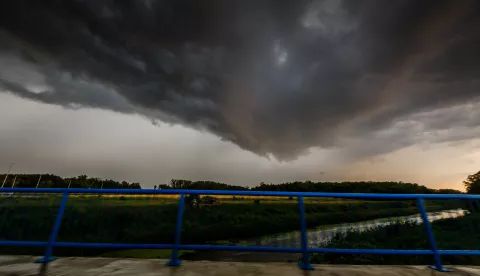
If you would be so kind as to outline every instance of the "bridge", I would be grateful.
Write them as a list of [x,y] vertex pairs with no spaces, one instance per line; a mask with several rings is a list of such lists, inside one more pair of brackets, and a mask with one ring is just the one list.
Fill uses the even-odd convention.
[[[181,267],[180,252],[186,250],[256,253],[285,253],[298,255],[298,271],[312,271],[317,267],[311,264],[310,255],[315,254],[342,254],[361,255],[430,256],[432,264],[429,268],[439,272],[445,272],[449,271],[442,263],[442,257],[455,256],[480,256],[480,250],[475,246],[467,249],[461,248],[439,248],[432,226],[432,221],[438,219],[444,219],[449,217],[442,217],[442,212],[446,212],[453,218],[476,212],[476,201],[480,200],[480,196],[474,195],[452,194],[371,194],[337,193],[237,191],[209,190],[180,190],[170,189],[156,190],[134,189],[129,190],[121,189],[14,188],[2,188],[0,194],[5,204],[17,204],[30,200],[36,200],[40,198],[59,201],[56,213],[48,239],[42,240],[18,239],[11,235],[1,235],[0,246],[5,247],[41,248],[45,251],[41,258],[29,259],[31,257],[3,257],[17,260],[9,265],[26,264],[32,262],[40,265],[31,264],[30,268],[34,267],[47,268],[47,264],[55,260],[54,249],[63,248],[106,249],[159,249],[171,251],[169,260],[164,264],[168,267]],[[279,245],[205,244],[186,243],[182,242],[182,235],[185,209],[188,208],[186,198],[193,195],[200,195],[261,198],[282,198],[295,199],[298,207],[298,242],[287,245]],[[414,248],[333,248],[326,246],[324,242],[312,242],[313,234],[309,231],[306,206],[315,200],[323,199],[350,200],[376,202],[398,202],[405,201],[414,202],[419,215],[404,216],[404,221],[418,223],[423,225],[425,237],[428,242],[429,248],[422,249]],[[172,238],[170,243],[148,243],[84,242],[60,240],[58,238],[68,201],[74,201],[79,197],[86,197],[90,196],[103,197],[112,196],[143,196],[147,197],[164,196],[173,196],[174,200],[178,200],[175,227]],[[437,213],[428,212],[426,201],[439,202],[454,202],[457,208],[439,208]],[[72,258],[66,259],[61,258],[56,264],[67,264],[75,266],[75,262],[86,262],[84,260]],[[194,262],[189,262],[184,266],[195,267],[200,270],[206,268]],[[471,227],[469,234],[476,236],[478,224]],[[278,264],[263,264],[263,266],[273,270]],[[142,260],[129,260],[130,265],[141,264]],[[464,271],[469,270],[472,274],[475,268],[464,268],[457,268]],[[358,231],[363,231],[368,228],[357,225]],[[207,267],[212,267],[212,263],[202,262]],[[217,263],[215,267],[225,266],[225,263]],[[383,222],[385,226],[396,222]],[[292,270],[292,265],[284,264],[289,266],[288,271]],[[244,264],[243,267],[248,267],[253,264]],[[343,234],[347,233],[349,229],[345,228]],[[16,229],[9,229],[14,233]],[[319,270],[326,270],[325,266]]]

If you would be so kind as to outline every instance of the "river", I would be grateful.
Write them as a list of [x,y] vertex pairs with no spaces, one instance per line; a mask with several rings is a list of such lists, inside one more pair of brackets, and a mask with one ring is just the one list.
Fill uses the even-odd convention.
[[[308,230],[309,247],[316,247],[327,244],[335,235],[342,234],[346,234],[349,230],[362,232],[372,228],[383,227],[398,222],[407,222],[420,224],[423,223],[419,214],[416,215],[381,218],[373,220],[353,223],[347,223],[339,225],[325,225],[312,229]],[[189,260],[203,260],[226,261],[280,262],[296,262],[299,256],[295,253],[235,252],[231,251],[200,251],[187,254],[182,259]],[[240,242],[239,245],[253,245],[283,247],[300,247],[300,232],[290,232],[269,236],[261,237],[247,241]],[[428,217],[431,222],[443,219],[460,217],[465,215],[468,211],[461,209],[451,209],[437,212],[428,212]]]

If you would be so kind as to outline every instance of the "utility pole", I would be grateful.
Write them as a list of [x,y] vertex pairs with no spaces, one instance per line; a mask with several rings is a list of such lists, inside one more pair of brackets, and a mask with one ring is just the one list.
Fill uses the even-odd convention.
[[[16,174],[12,184],[12,188],[14,188],[17,177],[17,176]],[[13,193],[10,193],[9,196],[13,196]]]
[[36,188],[38,188],[42,177],[42,175],[40,175],[40,176],[37,183]]
[[13,181],[12,188],[14,188],[17,177],[17,175],[15,175],[15,177]]
[[3,188],[7,179],[11,169],[14,163],[13,161],[10,165],[10,166],[6,175],[3,181],[1,188]]

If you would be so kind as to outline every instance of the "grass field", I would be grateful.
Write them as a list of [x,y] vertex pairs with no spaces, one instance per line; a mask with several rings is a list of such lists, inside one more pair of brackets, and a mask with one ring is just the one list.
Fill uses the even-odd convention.
[[[91,195],[86,194],[80,195],[73,194],[69,196],[69,204],[93,204],[132,205],[172,204],[177,204],[179,199],[179,195],[121,195],[117,194]],[[262,203],[272,203],[293,204],[297,204],[297,198],[289,197],[248,196],[237,197],[229,196],[213,196],[220,200],[220,204],[251,204],[258,200]],[[30,196],[14,195],[11,197],[6,197],[0,198],[0,204],[24,204],[31,205],[46,204],[47,201],[50,204],[55,204],[60,201],[61,195]],[[351,204],[371,202],[376,201],[353,200],[347,199],[325,198],[305,198],[304,203],[327,204]]]
[[[170,196],[122,197],[95,196],[89,197],[73,195],[69,201],[64,216],[58,238],[59,241],[117,243],[172,243],[173,239],[177,213],[178,198]],[[297,203],[296,199],[280,198],[260,198],[260,203],[254,203],[255,197],[241,199],[230,197],[220,198],[220,204],[214,207],[198,209],[186,208],[183,221],[182,236],[182,243],[206,244],[221,240],[247,240],[253,238],[298,230],[300,225]],[[59,204],[60,196],[35,198],[9,197],[0,198],[0,240],[23,240],[44,241],[48,239]],[[306,199],[305,208],[308,227],[363,221],[379,218],[417,214],[417,209],[414,201],[395,202],[325,199]],[[107,254],[108,250],[56,249],[57,255],[96,255]],[[161,251],[123,251],[118,254],[160,255]],[[446,207],[431,202],[428,206],[431,211],[442,209]],[[19,249],[4,249],[3,252],[18,253]]]

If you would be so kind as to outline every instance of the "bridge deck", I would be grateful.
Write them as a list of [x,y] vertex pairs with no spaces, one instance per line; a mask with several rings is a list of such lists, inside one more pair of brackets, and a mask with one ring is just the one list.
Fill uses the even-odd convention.
[[168,267],[164,265],[166,261],[162,260],[128,259],[98,258],[61,258],[49,264],[47,268],[48,273],[41,273],[41,265],[32,263],[35,257],[29,256],[0,256],[0,276],[23,275],[63,275],[76,276],[111,275],[120,276],[124,275],[153,276],[167,275],[172,276],[180,275],[197,276],[254,276],[258,275],[267,276],[302,276],[306,275],[317,276],[348,276],[362,275],[369,276],[405,276],[409,275],[416,276],[446,275],[453,276],[480,275],[480,267],[453,267],[454,273],[443,273],[435,272],[423,266],[357,266],[335,265],[321,265],[314,267],[317,269],[306,274],[293,264],[283,263],[248,263],[193,261],[186,261],[181,267],[175,268]]

